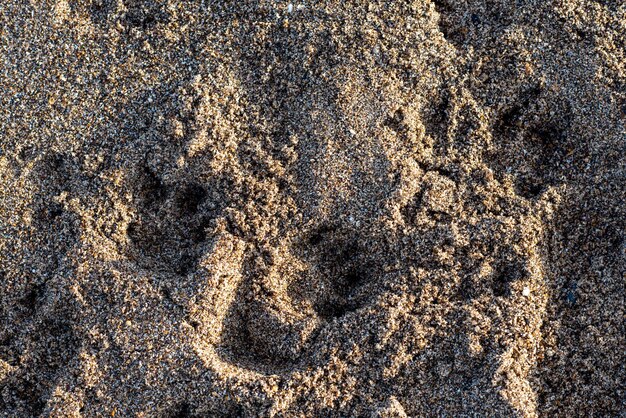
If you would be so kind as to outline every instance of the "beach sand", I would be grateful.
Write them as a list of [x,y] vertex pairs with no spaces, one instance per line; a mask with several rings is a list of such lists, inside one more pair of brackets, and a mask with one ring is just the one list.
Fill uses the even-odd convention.
[[309,1],[305,2],[188,0],[4,0],[0,6],[0,413],[1,417],[219,417],[488,417],[617,417],[626,414],[625,270],[626,264],[626,5],[620,0],[519,0]]

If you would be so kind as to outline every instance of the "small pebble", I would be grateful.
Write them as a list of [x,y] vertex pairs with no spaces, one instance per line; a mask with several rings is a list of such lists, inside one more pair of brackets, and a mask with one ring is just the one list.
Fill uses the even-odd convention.
[[523,296],[525,297],[529,297],[531,293],[530,289],[528,287],[524,287],[522,293]]
[[575,293],[571,290],[569,290],[568,292],[567,290],[566,297],[567,301],[570,305],[574,305],[576,302],[576,297]]

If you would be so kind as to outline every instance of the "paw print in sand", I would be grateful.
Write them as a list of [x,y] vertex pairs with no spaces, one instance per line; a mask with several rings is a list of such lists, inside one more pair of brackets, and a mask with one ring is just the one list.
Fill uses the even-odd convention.
[[367,290],[373,281],[368,272],[367,251],[359,245],[359,240],[346,231],[342,232],[330,227],[323,227],[312,232],[303,240],[277,252],[280,256],[268,254],[259,261],[251,261],[245,269],[247,273],[224,321],[224,331],[221,341],[221,347],[226,361],[264,373],[275,373],[296,368],[311,348],[320,329],[361,308],[370,300],[372,292]]
[[202,254],[202,246],[207,240],[206,231],[221,212],[225,201],[224,195],[218,183],[207,184],[200,181],[191,181],[184,179],[175,184],[167,184],[151,169],[146,166],[141,170],[135,187],[136,215],[134,220],[128,224],[127,233],[129,244],[128,252],[131,258],[144,268],[182,275],[186,275],[197,267],[197,263]]

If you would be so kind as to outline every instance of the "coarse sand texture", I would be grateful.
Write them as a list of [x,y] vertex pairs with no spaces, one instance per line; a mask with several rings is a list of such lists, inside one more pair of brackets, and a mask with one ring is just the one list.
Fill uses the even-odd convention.
[[626,417],[626,2],[619,0],[410,0],[406,1],[132,0],[5,0],[0,3],[0,417]]

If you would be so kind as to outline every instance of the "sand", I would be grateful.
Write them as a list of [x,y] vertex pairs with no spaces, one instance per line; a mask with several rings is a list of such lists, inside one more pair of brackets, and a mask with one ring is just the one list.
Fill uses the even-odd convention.
[[0,10],[0,415],[68,417],[464,417],[617,417],[626,415],[625,273],[626,269],[626,5],[620,0],[521,0],[309,1],[305,2],[189,0],[4,0]]

